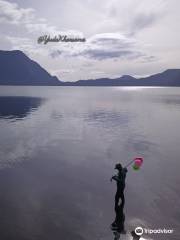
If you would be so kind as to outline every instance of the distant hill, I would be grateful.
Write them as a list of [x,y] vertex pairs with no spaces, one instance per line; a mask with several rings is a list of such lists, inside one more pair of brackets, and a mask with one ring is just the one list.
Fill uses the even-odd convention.
[[128,75],[125,75],[121,77],[116,79],[102,78],[98,79],[82,80],[77,81],[73,83],[71,82],[65,82],[64,84],[68,86],[68,85],[79,86],[119,86],[123,85],[130,86],[134,84],[137,80],[137,79],[133,77]]
[[61,83],[58,79],[57,77],[52,76],[37,63],[26,56],[23,52],[18,50],[12,51],[2,51],[1,49],[0,54],[0,85],[57,85],[61,85]]
[[72,83],[73,82],[65,82],[64,84],[68,86],[180,86],[180,69],[170,69],[160,73],[144,78],[135,78],[131,76],[127,75],[125,75],[121,77],[113,79],[107,78],[94,79],[86,80],[80,80],[76,82]]
[[85,80],[81,80],[74,82],[64,82],[60,81],[56,76],[52,76],[37,63],[26,56],[23,52],[18,50],[12,51],[0,51],[0,85],[29,85],[36,86],[34,85],[45,86],[180,86],[180,69],[170,69],[163,72],[148,77],[142,78],[135,78],[129,75],[125,75],[121,77],[113,79],[107,78],[93,79]]
[[180,69],[170,69],[160,73],[156,74],[148,77],[139,79],[141,81],[142,81],[144,86],[180,86]]

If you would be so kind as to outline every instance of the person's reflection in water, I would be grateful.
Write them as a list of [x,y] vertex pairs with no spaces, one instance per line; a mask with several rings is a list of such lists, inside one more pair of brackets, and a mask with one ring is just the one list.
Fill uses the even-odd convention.
[[[118,171],[118,175],[114,175],[111,179],[111,181],[114,180],[117,182],[117,189],[115,197],[115,211],[116,215],[115,220],[111,225],[111,228],[114,233],[114,240],[116,240],[120,239],[120,233],[124,234],[126,233],[124,229],[125,215],[123,211],[124,209],[125,202],[124,193],[125,185],[125,181],[127,170],[127,168],[122,168],[122,166],[119,162],[119,164],[116,164],[115,169],[119,170]],[[121,202],[119,205],[119,201],[121,198]]]
[[123,213],[124,207],[124,203],[122,203],[119,205],[118,206],[116,210],[116,217],[114,222],[111,226],[111,228],[114,234],[114,240],[116,240],[120,239],[120,234],[126,234],[126,232],[124,228],[125,216],[124,211]]
[[133,238],[132,240],[138,240],[142,237],[140,236],[139,236],[134,232],[136,231],[132,231],[131,234]]

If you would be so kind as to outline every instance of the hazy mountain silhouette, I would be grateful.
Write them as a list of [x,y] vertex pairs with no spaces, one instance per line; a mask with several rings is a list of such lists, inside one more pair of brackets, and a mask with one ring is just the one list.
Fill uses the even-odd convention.
[[78,86],[180,86],[180,69],[170,69],[160,73],[148,77],[142,78],[135,78],[131,76],[127,75],[125,75],[121,77],[113,79],[108,78],[104,78],[91,80],[80,80],[74,83],[66,82],[65,85]]
[[170,69],[163,72],[148,77],[142,78],[135,78],[131,76],[127,75],[117,78],[113,79],[107,78],[93,79],[85,80],[81,80],[74,82],[64,82],[60,81],[56,76],[52,76],[37,63],[26,56],[23,52],[18,50],[12,51],[0,51],[0,85],[30,85],[35,86],[33,85],[48,86],[180,86],[180,69]]
[[15,51],[0,51],[0,85],[59,85],[62,83],[56,77],[52,76],[37,63],[26,56],[23,52],[18,50],[13,50]]
[[97,79],[81,80],[74,82],[75,83],[69,82],[65,82],[64,84],[68,86],[68,85],[81,86],[112,86],[125,85],[129,85],[129,86],[133,84],[136,80],[134,77],[127,75],[125,75],[121,77],[116,79],[103,78]]
[[180,69],[169,69],[161,73],[157,74],[144,78],[138,79],[143,82],[143,85],[148,86],[180,86]]

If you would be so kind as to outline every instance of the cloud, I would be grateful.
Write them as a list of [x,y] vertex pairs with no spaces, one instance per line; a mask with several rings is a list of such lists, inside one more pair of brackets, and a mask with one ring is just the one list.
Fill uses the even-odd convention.
[[58,74],[57,75],[61,74],[59,75],[64,74],[68,74],[76,72],[74,71],[76,70],[71,68],[69,69],[62,69],[54,71],[53,70],[53,74],[56,74],[54,75]]
[[48,56],[48,51],[47,49],[39,48],[34,44],[32,40],[26,37],[16,37],[8,36],[8,34],[5,38],[11,45],[12,50],[16,50],[18,49],[31,56],[31,55],[40,54],[42,56]]
[[142,13],[137,15],[133,18],[133,20],[131,24],[131,29],[130,33],[132,34],[136,34],[137,33],[141,30],[151,26],[158,20],[160,16],[158,14],[152,13],[146,14]]
[[61,45],[61,50],[57,49],[52,51],[49,55],[53,58],[62,57],[76,57],[87,58],[97,60],[118,59],[133,59],[138,58],[142,56],[144,56],[144,54],[137,50],[138,46],[137,42],[132,38],[128,38],[128,37],[120,33],[104,33],[102,34],[97,34],[87,39],[87,42],[84,44],[74,45],[73,49],[71,48],[67,45],[63,47]]
[[[37,38],[42,35],[49,34],[50,36],[54,36],[60,34],[64,35],[73,36],[83,37],[83,33],[79,31],[72,29],[65,31],[60,31],[57,27],[53,25],[48,23],[48,22],[45,18],[37,17],[35,9],[31,8],[21,8],[18,4],[10,2],[4,0],[0,0],[0,23],[2,31],[1,40],[0,38],[1,47],[11,50],[17,49],[21,50],[30,56],[40,55],[48,57],[49,53],[49,49],[53,48],[53,46],[47,47],[37,44]],[[54,58],[57,54],[52,55]],[[61,53],[58,51],[58,55]]]
[[19,8],[17,4],[15,3],[11,3],[6,1],[0,0],[0,20],[1,24],[3,22],[13,24],[27,23],[33,20],[34,18],[34,9],[30,8]]
[[37,31],[35,32],[41,31],[51,33],[55,31],[57,29],[53,26],[49,26],[46,21],[44,18],[44,20],[41,18],[36,18],[35,14],[35,10],[32,8],[22,8],[18,6],[19,5],[15,3],[11,3],[3,0],[0,0],[0,23],[3,24],[3,23],[11,25],[17,25],[21,28],[24,27],[30,32]]
[[64,52],[59,50],[55,50],[49,53],[51,54],[49,54],[52,58],[56,58],[60,56],[60,55],[64,53]]
[[11,24],[17,25],[21,28],[24,27],[29,32],[27,33],[44,34],[50,34],[54,35],[59,34],[73,35],[82,37],[83,33],[79,31],[73,29],[73,30],[62,31],[57,28],[56,26],[49,24],[47,20],[44,18],[37,17],[35,9],[31,8],[22,8],[18,6],[18,4],[9,2],[4,0],[0,0],[0,23],[3,24],[3,23],[13,25]]
[[149,1],[141,0],[125,0],[127,1],[119,0],[110,0],[112,1],[105,2],[104,19],[95,26],[96,30],[100,32],[105,31],[117,31],[124,32],[130,35],[134,35],[147,28],[153,26],[165,16],[166,10],[165,12],[166,6],[166,0],[153,0]]
[[45,22],[41,23],[43,22],[38,22],[38,21],[35,23],[33,22],[25,24],[25,26],[30,33],[34,33],[34,32],[42,34],[47,33],[53,34],[58,32],[57,28],[54,26],[49,25]]
[[123,34],[118,32],[113,32],[109,33],[103,33],[94,35],[88,39],[91,44],[94,44],[104,46],[104,45],[113,46],[111,45],[122,48],[126,47],[131,46],[135,43],[135,40],[132,38],[130,38]]
[[[50,42],[47,48],[39,45],[35,45],[31,36],[31,39],[27,37],[20,37],[8,36],[7,38],[11,43],[14,49],[19,49],[25,51],[26,53],[33,54],[49,55],[53,58],[59,58],[57,57],[66,58],[78,58],[98,60],[119,59],[125,59],[132,60],[136,58],[140,58],[146,54],[141,51],[137,49],[141,49],[137,42],[132,35],[128,35],[121,32],[109,32],[105,33],[101,33],[92,35],[88,38],[86,43],[66,44],[59,43],[59,45]],[[83,37],[83,33],[79,31],[73,29],[65,31],[60,31],[57,27],[49,24],[45,18],[36,17],[34,8],[20,8],[17,4],[8,2],[4,0],[0,0],[0,18],[1,22],[6,22],[6,23],[19,25],[20,28],[23,27],[31,34],[50,34],[52,37],[59,34],[71,36],[76,36]],[[145,14],[134,14],[132,20],[133,18],[133,23],[131,23],[131,26],[134,32],[135,32],[152,24],[156,20],[156,15],[143,13]],[[107,7],[108,12],[113,19],[113,13],[115,16],[119,13],[118,7],[116,11],[112,11],[112,6],[114,10],[117,5],[117,1],[114,1],[111,7]]]
[[157,62],[158,60],[159,59],[155,56],[152,55],[148,56],[143,56],[143,58],[141,60],[142,63],[144,63]]
[[81,53],[76,55],[77,56],[81,56],[90,58],[96,60],[101,60],[121,58],[126,59],[131,59],[131,60],[139,57],[144,55],[142,53],[128,50],[106,50],[100,49],[102,50],[96,49],[92,49],[90,50],[86,50]]

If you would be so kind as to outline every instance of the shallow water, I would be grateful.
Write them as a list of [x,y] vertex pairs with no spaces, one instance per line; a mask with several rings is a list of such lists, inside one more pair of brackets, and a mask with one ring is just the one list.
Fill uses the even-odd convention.
[[141,170],[135,172],[130,166],[127,176],[125,193],[126,201],[124,210],[127,235],[122,235],[121,239],[132,239],[129,233],[138,226],[153,229],[163,228],[174,229],[173,234],[166,235],[160,234],[145,235],[143,239],[164,239],[171,240],[180,239],[180,205],[179,196],[180,176],[179,172],[180,166],[179,158],[180,154],[180,134],[179,130],[180,116],[180,88],[92,87],[0,87],[0,235],[2,240],[54,240],[58,239],[89,240],[108,240],[114,238],[109,226],[115,218],[114,205],[115,183],[110,183],[110,178],[114,173],[114,164],[120,161],[124,165],[136,156],[144,156],[144,163]]

